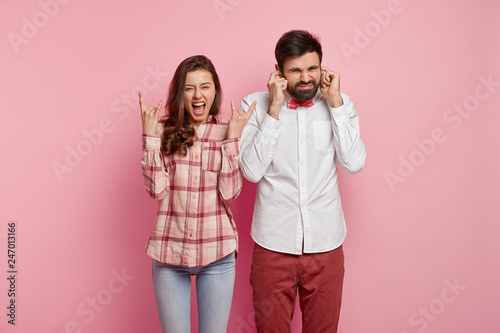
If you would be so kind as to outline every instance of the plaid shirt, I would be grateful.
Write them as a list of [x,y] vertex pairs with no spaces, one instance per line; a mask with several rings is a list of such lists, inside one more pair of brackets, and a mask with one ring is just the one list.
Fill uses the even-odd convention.
[[207,121],[200,125],[196,132],[194,145],[189,148],[185,157],[177,153],[165,157],[160,149],[163,124],[158,125],[158,135],[142,134],[143,154],[142,164],[143,178],[148,194],[159,202],[156,224],[146,247],[147,254],[156,260],[165,263],[192,267],[206,265],[231,253],[238,249],[238,235],[229,205],[239,194],[243,185],[238,161],[239,153],[239,139],[225,139],[228,121],[211,115]]

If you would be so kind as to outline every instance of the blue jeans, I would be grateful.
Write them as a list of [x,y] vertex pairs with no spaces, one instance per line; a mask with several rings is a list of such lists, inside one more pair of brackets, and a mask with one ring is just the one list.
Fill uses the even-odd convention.
[[190,333],[190,328],[191,275],[196,274],[196,288],[198,308],[198,320],[199,332],[214,333],[226,332],[228,320],[232,299],[235,275],[235,252],[205,266],[197,267],[178,266],[162,263],[153,259],[152,270],[154,292],[162,333]]

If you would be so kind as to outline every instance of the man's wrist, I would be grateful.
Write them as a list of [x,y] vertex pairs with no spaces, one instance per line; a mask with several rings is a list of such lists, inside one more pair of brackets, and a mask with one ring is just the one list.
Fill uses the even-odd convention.
[[272,117],[278,120],[280,109],[281,109],[281,105],[278,106],[274,105],[270,105],[268,110],[268,114]]
[[337,108],[343,105],[343,99],[340,94],[336,94],[333,96],[328,96],[328,100],[329,106],[333,108]]

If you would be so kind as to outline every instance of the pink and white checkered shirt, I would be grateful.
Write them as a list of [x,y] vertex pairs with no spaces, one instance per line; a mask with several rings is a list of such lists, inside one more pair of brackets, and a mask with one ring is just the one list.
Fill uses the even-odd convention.
[[207,122],[200,125],[196,133],[194,145],[188,149],[187,155],[183,156],[177,153],[165,157],[160,150],[163,123],[158,125],[158,135],[142,134],[143,153],[142,166],[144,183],[148,193],[152,198],[159,200],[156,224],[146,247],[147,254],[156,260],[165,263],[192,267],[206,265],[229,254],[238,249],[238,234],[229,205],[239,194],[243,185],[238,161],[239,153],[239,139],[225,139],[228,121],[221,118],[210,116]]

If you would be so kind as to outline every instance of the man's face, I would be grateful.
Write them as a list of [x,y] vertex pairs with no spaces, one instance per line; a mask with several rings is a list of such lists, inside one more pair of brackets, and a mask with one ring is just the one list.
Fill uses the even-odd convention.
[[283,67],[282,72],[285,78],[288,82],[287,90],[292,97],[293,98],[299,101],[304,101],[312,99],[316,95],[321,77],[321,71],[319,57],[316,52],[310,52],[296,58],[291,59],[283,63]]

